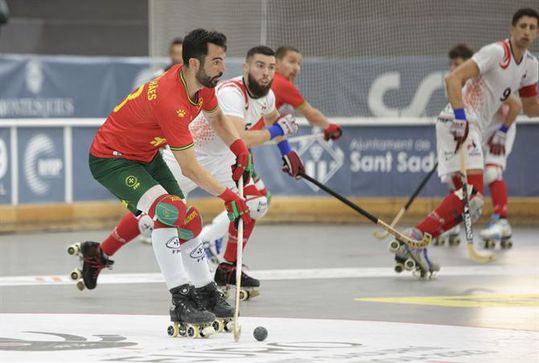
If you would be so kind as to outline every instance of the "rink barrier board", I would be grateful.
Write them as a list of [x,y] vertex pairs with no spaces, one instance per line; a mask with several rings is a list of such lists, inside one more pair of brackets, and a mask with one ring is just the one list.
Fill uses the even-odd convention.
[[[127,211],[121,203],[110,201],[46,204],[0,205],[0,233],[40,231],[70,231],[112,228]],[[335,199],[326,197],[276,197],[272,199],[269,212],[260,223],[326,223],[349,224],[367,224],[369,221]],[[513,225],[537,224],[539,220],[539,197],[515,197],[509,199],[510,220]],[[406,198],[382,198],[349,198],[355,203],[389,223],[406,201]],[[440,202],[441,198],[418,198],[401,220],[402,224],[413,223],[424,217]],[[222,202],[216,198],[197,198],[191,200],[191,204],[197,206],[203,215],[205,223],[210,222],[212,218],[223,210]],[[481,223],[485,223],[492,211],[491,204],[487,199]]]

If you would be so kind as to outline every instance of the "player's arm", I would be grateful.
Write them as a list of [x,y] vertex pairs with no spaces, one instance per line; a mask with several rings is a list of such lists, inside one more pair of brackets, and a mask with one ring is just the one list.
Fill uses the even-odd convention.
[[521,98],[523,112],[529,117],[539,117],[539,98],[536,96],[532,97],[529,97]]
[[474,77],[478,76],[480,72],[479,68],[473,59],[469,59],[447,75],[445,78],[446,87],[447,91],[448,99],[453,109],[464,109],[464,104],[462,98],[462,88],[467,80]]
[[489,138],[487,142],[490,152],[494,155],[504,155],[506,152],[505,148],[507,133],[512,124],[514,123],[521,109],[521,105],[519,100],[514,96],[509,96],[502,106],[503,107],[507,106],[507,113],[504,118],[502,124],[499,129],[494,132]]
[[508,99],[503,103],[508,106],[508,112],[504,120],[503,119],[502,127],[504,127],[508,128],[515,122],[517,117],[521,111],[522,109],[522,105],[519,99],[513,95],[508,97]]
[[306,101],[296,109],[308,120],[310,124],[320,127],[324,130],[324,138],[326,141],[331,139],[336,140],[342,136],[342,128],[336,124],[330,123],[323,113]]

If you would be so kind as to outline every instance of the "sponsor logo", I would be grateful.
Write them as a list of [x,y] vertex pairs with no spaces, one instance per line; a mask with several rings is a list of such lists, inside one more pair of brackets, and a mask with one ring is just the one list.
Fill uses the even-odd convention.
[[150,143],[151,144],[155,147],[159,147],[164,144],[166,143],[166,138],[158,137],[159,136],[155,137],[154,138]]
[[49,192],[54,180],[60,179],[63,168],[63,159],[55,157],[55,150],[53,142],[50,137],[44,134],[38,134],[31,138],[27,145],[23,160],[23,169],[26,182],[31,191],[38,195],[44,195]]
[[41,63],[37,61],[33,60],[27,63],[25,70],[25,79],[27,88],[31,93],[35,95],[41,92],[42,87],[44,79]]
[[134,190],[138,189],[139,185],[140,187],[140,182],[139,182],[137,177],[133,176],[127,176],[125,180],[125,182],[126,186],[133,189]]
[[205,251],[203,247],[203,244],[201,243],[190,253],[190,257],[197,260],[197,262],[203,261],[205,259],[206,255]]
[[167,248],[171,249],[173,254],[180,253],[180,241],[178,237],[176,236],[174,236],[165,243],[167,244],[165,244]]
[[[344,162],[344,153],[335,143],[331,144],[319,139],[313,140],[305,140],[297,142],[296,150],[304,163],[305,167],[306,173],[323,183],[326,183],[342,166]],[[317,191],[319,188],[308,182],[304,181],[313,191]]]
[[51,332],[45,332],[33,331],[24,333],[48,335],[56,337],[52,340],[30,340],[7,338],[0,337],[0,350],[9,351],[54,351],[95,349],[118,348],[137,345],[139,343],[126,341],[125,337],[118,335],[93,335],[101,340],[92,341],[82,336]]
[[176,112],[179,118],[181,118],[185,117],[186,112],[182,109],[178,109]]

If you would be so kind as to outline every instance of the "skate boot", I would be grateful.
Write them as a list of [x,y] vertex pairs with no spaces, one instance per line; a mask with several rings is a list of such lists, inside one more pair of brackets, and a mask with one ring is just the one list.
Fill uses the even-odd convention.
[[200,305],[207,310],[215,314],[216,318],[213,324],[214,331],[223,332],[228,332],[232,331],[232,325],[235,309],[227,303],[224,297],[224,293],[219,290],[214,282],[212,282],[207,285],[194,290],[195,297]]
[[[228,262],[221,262],[216,269],[214,279],[217,285],[224,290],[225,295],[228,299],[231,287],[235,287],[236,283],[236,264]],[[260,294],[258,289],[260,285],[260,281],[250,276],[245,273],[244,269],[242,267],[241,278],[240,300],[244,301],[257,296]]]
[[458,246],[460,243],[460,224],[457,224],[452,228],[446,231],[433,241],[433,245],[436,246],[444,246],[447,242],[447,245],[451,247]]
[[203,241],[203,246],[205,250],[205,252],[209,262],[216,266],[220,264],[221,261],[219,257],[222,250],[222,248],[223,238],[220,238],[213,241]]
[[170,290],[172,297],[172,305],[169,312],[173,324],[168,327],[167,332],[169,336],[176,337],[178,336],[198,338],[202,337],[206,338],[215,332],[212,325],[216,318],[214,314],[202,308],[196,300],[194,296],[194,288],[188,284],[184,284]]
[[506,218],[501,218],[497,215],[493,214],[489,223],[486,228],[481,231],[480,234],[481,240],[482,238],[484,248],[489,249],[494,249],[496,245],[497,240],[500,244],[501,249],[511,249],[513,244],[511,239],[512,233],[511,225]]
[[76,285],[79,290],[90,289],[94,289],[97,284],[97,279],[101,270],[106,267],[111,269],[114,262],[105,255],[101,249],[99,243],[90,241],[85,241],[87,242],[78,243],[68,246],[67,252],[71,255],[79,256],[82,266],[82,271],[79,267],[73,270],[70,275],[71,279],[77,281]]
[[[395,253],[395,272],[400,273],[404,270],[413,271],[414,276],[417,276],[422,278],[427,277],[432,277],[436,272],[440,270],[440,266],[434,263],[429,259],[427,249],[425,248],[412,248],[397,239],[396,239],[392,241],[391,240],[389,248],[390,252]],[[423,234],[418,228],[410,228],[405,231],[404,234],[414,239],[419,240],[423,239]]]

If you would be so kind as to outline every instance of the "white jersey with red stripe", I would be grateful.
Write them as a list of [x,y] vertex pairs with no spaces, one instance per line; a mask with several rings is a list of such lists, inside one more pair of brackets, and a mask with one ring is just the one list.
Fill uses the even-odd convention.
[[[467,81],[462,92],[467,117],[469,121],[476,123],[481,133],[485,133],[496,120],[495,115],[502,104],[509,96],[518,94],[522,97],[531,97],[537,95],[538,69],[538,60],[526,50],[521,61],[517,63],[513,54],[510,40],[506,40],[490,44],[480,49],[472,58],[479,68],[480,75]],[[441,118],[454,118],[452,109],[449,104],[441,114]]]
[[[223,113],[228,116],[238,117],[244,120],[246,129],[260,129],[264,127],[264,122],[262,117],[270,114],[275,108],[275,95],[271,89],[267,95],[256,99],[251,97],[243,81],[243,77],[239,76],[223,82],[218,85],[216,89],[216,93],[219,105]],[[190,128],[194,141],[197,155],[202,156],[218,156],[229,155],[233,156],[226,144],[222,141],[202,114],[190,124]]]

